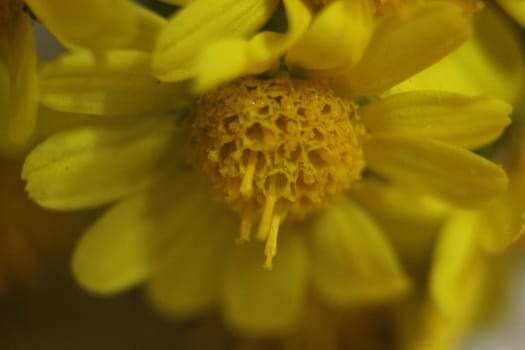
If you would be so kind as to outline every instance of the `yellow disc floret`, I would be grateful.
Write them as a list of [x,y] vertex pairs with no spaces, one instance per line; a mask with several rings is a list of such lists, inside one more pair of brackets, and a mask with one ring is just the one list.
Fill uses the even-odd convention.
[[200,98],[195,105],[192,135],[192,157],[195,164],[211,181],[214,188],[232,208],[241,214],[241,240],[249,240],[253,222],[258,220],[257,238],[267,241],[265,252],[267,258],[265,266],[269,267],[276,250],[277,233],[280,224],[285,218],[300,219],[313,210],[322,206],[327,200],[349,187],[353,181],[359,178],[364,165],[361,143],[366,132],[356,113],[356,108],[350,101],[340,98],[322,81],[293,79],[285,75],[270,79],[245,77],[225,85]]

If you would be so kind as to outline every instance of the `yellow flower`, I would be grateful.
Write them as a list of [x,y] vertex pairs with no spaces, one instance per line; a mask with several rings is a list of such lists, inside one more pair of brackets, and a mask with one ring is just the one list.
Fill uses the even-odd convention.
[[34,131],[36,120],[37,104],[36,71],[36,58],[32,28],[30,18],[23,10],[23,2],[16,0],[8,0],[0,2],[0,148],[3,153],[17,153],[20,147],[26,143]]
[[[339,307],[388,300],[406,291],[408,284],[395,253],[378,226],[345,192],[369,173],[392,182],[438,196],[458,205],[477,205],[502,194],[508,181],[501,168],[467,150],[484,146],[498,137],[509,122],[510,106],[496,98],[463,96],[455,93],[421,91],[392,95],[386,98],[370,97],[367,105],[359,106],[347,96],[379,94],[446,55],[469,35],[469,21],[459,6],[437,0],[403,7],[376,17],[369,2],[335,1],[322,8],[310,25],[311,11],[299,0],[283,0],[289,18],[288,33],[261,32],[248,39],[272,14],[277,1],[194,0],[162,29],[152,60],[145,32],[137,40],[136,31],[113,32],[106,26],[115,49],[101,50],[99,41],[85,31],[61,38],[96,52],[73,52],[48,63],[40,72],[41,101],[47,108],[108,117],[50,137],[29,155],[22,171],[30,197],[46,208],[66,210],[114,204],[97,223],[88,230],[78,244],[73,261],[74,275],[85,288],[100,294],[112,294],[147,281],[152,302],[168,313],[183,317],[220,304],[228,323],[237,329],[253,334],[286,332],[297,319],[309,286],[325,303]],[[258,242],[232,245],[237,231],[247,241],[253,228],[259,240],[265,241],[266,267],[270,268],[277,249],[277,233],[281,230],[279,250],[271,273],[261,268],[262,256]],[[43,22],[58,28],[83,15],[75,4],[66,20],[48,8],[40,7]],[[285,53],[289,68],[311,78],[292,77],[287,73],[237,78],[251,73],[262,73],[274,66]],[[182,116],[177,108],[190,86],[193,92],[206,91],[194,104],[189,116]],[[158,77],[178,84],[158,83],[149,70],[151,63]],[[329,34],[342,32],[346,39],[341,42]],[[132,19],[124,6],[118,16]],[[108,15],[99,10],[89,13],[96,18]],[[124,43],[131,43],[134,50],[122,50]]]

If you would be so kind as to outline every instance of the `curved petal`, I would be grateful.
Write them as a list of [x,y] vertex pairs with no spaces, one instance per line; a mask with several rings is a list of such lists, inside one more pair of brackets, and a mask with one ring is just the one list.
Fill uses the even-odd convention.
[[[216,299],[219,287],[219,278],[224,266],[223,262],[226,258],[233,243],[236,230],[236,226],[231,214],[224,206],[210,202],[210,193],[206,195],[184,200],[185,207],[172,210],[173,221],[170,227],[170,234],[177,236],[164,255],[157,263],[156,268],[148,287],[148,293],[152,303],[161,311],[171,316],[183,317],[203,311],[213,303]],[[193,190],[189,190],[183,197],[197,197]]]
[[401,258],[409,274],[419,273],[426,268],[416,262],[425,260],[433,246],[435,237],[450,206],[432,197],[410,189],[392,184],[385,183],[379,179],[366,178],[351,188],[352,199],[369,213],[382,227],[385,235]]
[[[513,193],[507,193],[505,195],[481,211],[480,210],[478,227],[481,246],[486,252],[493,253],[501,253],[520,238],[525,231],[522,215],[524,207],[522,193],[518,200]],[[519,188],[513,187],[511,182],[509,186],[509,192],[515,191],[520,192]]]
[[180,223],[196,222],[185,215],[195,211],[196,204],[203,204],[203,195],[204,191],[193,191],[198,183],[193,173],[180,172],[171,177],[159,182],[151,188],[127,199],[121,201],[109,209],[82,237],[76,247],[73,258],[73,273],[80,284],[90,291],[101,294],[109,294],[118,292],[131,287],[151,277],[158,269],[159,261],[165,257],[164,251],[181,241]]
[[155,39],[159,32],[166,22],[163,18],[148,10],[130,1],[120,0],[25,0],[31,9],[42,23],[64,44],[72,49],[81,48],[97,51],[109,49],[132,49],[144,51],[152,51]]
[[45,65],[41,70],[39,76],[41,95],[41,101],[45,106],[62,111],[98,115],[126,115],[165,112],[175,109],[185,98],[186,90],[183,85],[165,84],[158,82],[150,72],[151,55],[136,51],[110,51],[96,56],[87,52],[65,55]]
[[458,211],[453,213],[445,225],[436,244],[430,278],[430,293],[439,310],[448,317],[469,317],[483,292],[483,282],[486,263],[479,252],[478,247],[476,224],[477,216],[475,212],[465,211]]
[[180,6],[185,6],[192,2],[192,1],[196,1],[194,0],[159,0],[162,2],[169,4]]
[[427,191],[459,205],[475,205],[495,198],[506,190],[508,181],[505,173],[500,167],[477,155],[464,149],[437,141],[406,136],[384,134],[371,137],[365,144],[364,151],[367,166],[374,171],[386,176],[394,182],[417,189]]
[[72,267],[74,277],[83,287],[92,292],[100,294],[113,294],[132,287],[146,279],[151,272],[152,267],[148,245],[148,236],[153,229],[154,218],[147,214],[150,200],[148,196],[143,194],[121,202],[111,208],[89,229],[84,234],[78,243],[73,254]]
[[325,302],[335,306],[341,306],[360,305],[364,303],[379,302],[399,296],[408,290],[408,281],[401,268],[398,260],[393,249],[378,226],[354,203],[348,199],[343,199],[331,204],[316,217],[311,238],[312,264],[311,268],[314,287]]
[[500,5],[518,22],[523,26],[525,26],[525,4],[523,1],[519,0],[497,0]]
[[343,68],[350,69],[362,56],[368,44],[373,32],[373,16],[372,9],[368,0],[336,1],[326,5],[316,17],[308,30],[288,52],[286,58],[288,66],[309,69],[330,69]]
[[[244,75],[261,73],[278,64],[280,56],[284,54],[288,48],[294,44],[307,29],[310,22],[311,15],[308,9],[301,0],[283,0],[288,17],[288,32],[284,34],[269,32],[261,32],[248,41],[241,39],[229,39],[219,40],[210,45],[196,61],[196,72],[195,91],[200,94],[220,84]],[[228,55],[223,54],[228,51]]]
[[391,96],[369,104],[359,109],[363,122],[372,133],[392,133],[404,135],[416,135],[435,139],[467,148],[478,148],[492,142],[500,136],[506,126],[510,124],[509,116],[513,107],[500,100],[489,97],[469,97],[451,93],[426,91],[397,94]]
[[[179,81],[192,77],[191,65],[193,59],[200,54],[202,50],[215,41],[225,38],[240,38],[251,35],[265,23],[273,13],[278,3],[278,0],[194,0],[174,16],[158,37],[153,63],[155,73],[159,79],[167,81]],[[227,51],[222,51],[223,57]]]
[[513,30],[512,23],[499,12],[489,6],[476,16],[473,37],[452,53],[440,61],[393,88],[391,92],[395,93],[404,91],[425,90],[439,90],[474,95],[490,95],[511,102],[521,97],[525,81],[525,59],[520,36]]
[[341,94],[349,96],[369,95],[381,93],[443,58],[467,39],[470,33],[469,23],[461,8],[451,3],[436,1],[407,6],[386,16],[378,24],[368,47],[359,63],[351,70],[343,74],[334,81],[335,87]]
[[26,189],[31,197],[43,207],[61,210],[69,210],[96,206],[108,203],[145,187],[158,177],[162,169],[161,159],[166,151],[173,147],[174,127],[170,120],[152,118],[132,121],[128,124],[116,123],[108,127],[97,127],[89,126],[57,134],[51,137],[35,148],[28,156],[23,167],[22,176],[27,182]]
[[232,253],[226,270],[223,291],[223,303],[226,320],[234,328],[245,333],[256,335],[276,335],[288,331],[298,317],[303,298],[307,274],[307,258],[305,248],[300,236],[290,232],[292,234],[281,234],[282,240],[279,244],[279,253],[274,260],[273,269],[269,271],[261,267],[262,251],[260,244],[249,243],[236,247]]
[[5,33],[0,33],[0,63],[4,63],[7,71],[6,91],[2,91],[2,97],[7,99],[6,104],[4,120],[0,124],[3,129],[0,135],[7,138],[6,142],[14,144],[11,146],[22,145],[27,142],[35,130],[37,115],[37,100],[36,57],[31,19],[25,13],[19,12],[12,17]]

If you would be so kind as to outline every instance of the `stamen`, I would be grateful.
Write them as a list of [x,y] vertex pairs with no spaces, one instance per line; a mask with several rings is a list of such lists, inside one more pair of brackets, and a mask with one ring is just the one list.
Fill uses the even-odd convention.
[[257,236],[258,240],[263,240],[267,239],[269,233],[271,228],[272,220],[274,213],[274,209],[277,197],[271,193],[266,199],[264,207],[262,216],[259,224]]
[[240,229],[240,234],[239,239],[235,242],[239,244],[249,241],[253,222],[253,208],[250,206],[246,206],[248,207],[245,207],[242,213]]
[[249,157],[248,162],[245,173],[243,177],[240,189],[241,195],[245,198],[250,198],[253,193],[253,178],[257,162],[257,152],[249,151]]
[[276,254],[277,250],[277,243],[278,233],[280,225],[281,219],[281,215],[273,215],[271,223],[270,231],[267,238],[264,252],[266,257],[265,262],[263,266],[265,269],[272,270],[272,261]]

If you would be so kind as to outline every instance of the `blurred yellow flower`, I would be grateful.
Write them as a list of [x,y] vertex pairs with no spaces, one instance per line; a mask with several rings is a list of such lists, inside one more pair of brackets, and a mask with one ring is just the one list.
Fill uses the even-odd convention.
[[[470,20],[461,7],[449,2],[433,1],[404,5],[377,15],[370,1],[332,1],[313,15],[301,0],[283,0],[289,20],[287,33],[256,32],[272,14],[278,1],[194,0],[164,26],[146,26],[145,32],[110,30],[114,20],[97,2],[81,2],[69,7],[67,20],[55,6],[63,1],[50,1],[29,3],[43,22],[51,27],[66,28],[70,20],[94,21],[106,30],[104,41],[90,34],[87,23],[60,37],[63,41],[92,51],[68,53],[44,66],[39,74],[42,104],[56,110],[108,117],[50,137],[29,154],[22,171],[30,196],[46,209],[69,210],[115,203],[97,223],[88,230],[78,244],[73,261],[74,275],[85,288],[100,294],[112,294],[146,281],[154,303],[167,312],[184,317],[219,303],[230,326],[251,334],[274,334],[288,330],[299,317],[301,305],[309,284],[327,305],[343,306],[382,301],[406,292],[408,283],[393,249],[375,222],[345,193],[362,178],[372,174],[423,193],[435,195],[457,205],[478,205],[496,197],[506,190],[507,177],[500,167],[469,151],[494,141],[509,123],[510,105],[492,97],[470,97],[448,92],[414,91],[381,98],[372,96],[362,107],[350,98],[380,94],[448,54],[469,36]],[[233,246],[235,231],[246,241],[256,223],[257,238],[265,241],[266,267],[270,268],[277,249],[277,233],[282,227],[278,253],[271,273],[261,268],[258,243]],[[177,109],[182,100],[198,92],[205,92],[193,105],[189,116],[181,116]],[[136,30],[136,7],[122,7],[117,15]],[[271,71],[283,56],[291,73],[244,76]],[[162,27],[152,56],[151,38]],[[176,84],[158,83],[150,70],[151,64],[157,77]],[[154,18],[141,12],[141,20]],[[332,33],[344,33],[342,41]]]

